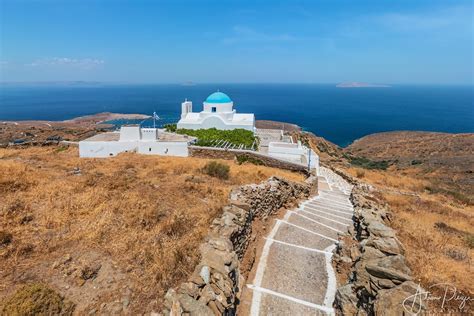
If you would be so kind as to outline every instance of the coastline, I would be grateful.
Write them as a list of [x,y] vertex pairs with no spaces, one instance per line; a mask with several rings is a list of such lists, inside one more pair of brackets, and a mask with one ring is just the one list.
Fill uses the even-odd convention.
[[[94,114],[81,116],[70,119],[58,121],[42,120],[32,120],[0,121],[0,146],[16,139],[32,140],[32,138],[43,140],[53,137],[59,136],[66,140],[72,140],[76,141],[107,130],[115,126],[105,122],[116,120],[142,120],[150,118],[152,116],[136,113],[123,113],[102,112]],[[309,133],[318,139],[320,138],[329,143],[343,150],[349,150],[358,144],[373,140],[379,141],[384,138],[391,139],[393,138],[409,140],[413,138],[424,137],[452,137],[458,135],[462,137],[474,135],[474,133],[464,133],[466,132],[454,133],[435,131],[409,130],[399,130],[385,131],[367,134],[354,140],[345,146],[340,146],[311,131],[304,131],[301,126],[293,123],[269,120],[256,120],[256,127],[263,129],[280,129],[290,133],[301,132]]]

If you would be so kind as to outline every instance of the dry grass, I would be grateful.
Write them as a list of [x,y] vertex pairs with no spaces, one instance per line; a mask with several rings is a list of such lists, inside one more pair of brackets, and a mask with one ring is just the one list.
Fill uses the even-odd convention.
[[[416,278],[420,279],[425,288],[438,283],[450,283],[465,294],[474,293],[474,276],[472,269],[473,248],[472,243],[474,228],[474,207],[466,204],[450,195],[429,192],[424,188],[434,185],[438,179],[433,178],[432,182],[421,177],[418,169],[414,168],[401,170],[375,171],[365,170],[362,180],[373,185],[382,192],[382,195],[388,203],[394,215],[392,225],[407,250],[406,256]],[[347,171],[354,176],[360,175],[360,170],[356,168],[351,168]],[[438,300],[431,303],[436,304]]]
[[[221,211],[221,207],[226,204],[229,192],[234,186],[261,181],[273,175],[297,181],[304,180],[301,175],[268,167],[249,165],[238,165],[228,161],[222,162],[230,166],[230,175],[228,181],[208,176],[200,171],[209,160],[192,158],[174,158],[125,154],[111,159],[79,159],[77,149],[59,150],[55,147],[43,148],[29,148],[25,150],[0,149],[0,226],[5,234],[11,234],[10,242],[0,246],[0,299],[8,295],[21,284],[31,280],[49,283],[68,299],[68,294],[77,305],[78,311],[100,306],[101,303],[120,299],[125,285],[132,292],[129,309],[135,313],[159,308],[166,289],[177,284],[191,272],[198,258],[198,246],[207,232],[210,223]],[[112,280],[91,302],[74,300],[90,293],[81,292],[84,281],[77,280],[75,272],[66,271],[64,276],[52,265],[59,259],[71,253],[72,262],[97,252],[92,263],[103,263],[98,273],[98,280],[108,272]],[[122,281],[117,281],[115,275],[126,275]]]

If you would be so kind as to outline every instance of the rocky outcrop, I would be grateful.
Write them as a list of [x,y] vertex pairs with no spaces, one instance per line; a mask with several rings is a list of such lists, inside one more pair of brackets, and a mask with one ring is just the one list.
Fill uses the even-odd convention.
[[184,313],[189,313],[195,315],[211,315],[234,314],[239,298],[244,279],[240,272],[240,262],[252,238],[252,224],[255,219],[264,219],[275,213],[281,208],[294,203],[300,198],[309,196],[316,187],[317,177],[309,177],[305,184],[295,183],[275,176],[262,183],[243,186],[233,190],[230,195],[229,205],[223,207],[223,214],[212,222],[210,232],[205,241],[200,247],[201,258],[187,282],[182,283],[177,289],[170,289],[165,296],[165,315],[180,315]]
[[409,314],[408,311],[418,311],[426,309],[420,302],[413,301],[409,298],[419,291],[418,286],[413,282],[411,272],[405,260],[403,246],[397,238],[394,230],[385,224],[390,221],[390,213],[386,205],[377,198],[370,186],[358,183],[352,179],[355,184],[351,197],[355,212],[354,221],[354,228],[350,229],[346,242],[341,241],[336,249],[334,259],[337,270],[342,271],[344,265],[350,264],[348,282],[338,288],[335,300],[335,306],[341,315],[400,315]]

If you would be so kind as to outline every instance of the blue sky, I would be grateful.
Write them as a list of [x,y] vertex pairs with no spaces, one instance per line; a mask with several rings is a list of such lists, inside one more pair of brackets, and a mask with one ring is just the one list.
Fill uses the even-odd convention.
[[341,1],[320,0],[306,1],[119,1],[67,0],[45,1],[0,0],[0,81],[52,81],[75,80],[148,83],[199,82],[247,82],[332,83],[348,81],[387,83],[473,84],[473,1],[365,1],[361,0]]

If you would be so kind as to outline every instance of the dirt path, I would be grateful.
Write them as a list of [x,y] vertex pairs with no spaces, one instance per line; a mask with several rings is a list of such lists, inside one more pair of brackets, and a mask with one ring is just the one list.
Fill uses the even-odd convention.
[[252,315],[282,315],[291,314],[295,315],[308,314],[316,315],[325,314],[335,314],[332,306],[336,289],[336,279],[331,263],[332,251],[336,245],[338,234],[346,231],[348,226],[352,224],[353,208],[349,200],[351,187],[348,183],[328,169],[322,168],[319,180],[319,195],[311,198],[302,203],[297,209],[287,211],[283,219],[276,220],[274,227],[266,238],[256,269],[251,275],[253,279],[249,278],[246,291],[242,298],[240,313]]

